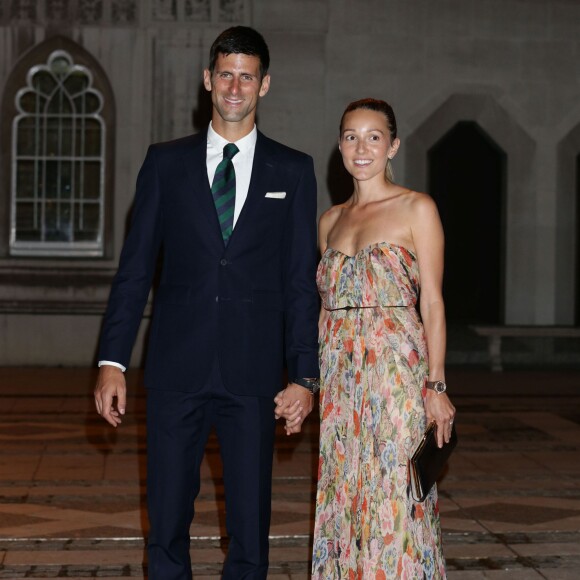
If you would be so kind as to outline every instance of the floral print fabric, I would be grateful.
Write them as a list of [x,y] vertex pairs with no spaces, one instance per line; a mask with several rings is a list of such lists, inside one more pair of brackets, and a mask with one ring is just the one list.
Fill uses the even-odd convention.
[[321,386],[320,399],[321,432],[312,571],[312,579],[440,579],[446,577],[442,550],[436,486],[422,504],[412,500],[408,483],[407,464],[425,429],[425,416],[422,393],[428,372],[427,352],[424,331],[415,307],[419,290],[419,271],[416,258],[408,249],[384,242],[370,245],[351,257],[329,247],[322,257],[316,276],[324,308],[331,312],[320,337]]

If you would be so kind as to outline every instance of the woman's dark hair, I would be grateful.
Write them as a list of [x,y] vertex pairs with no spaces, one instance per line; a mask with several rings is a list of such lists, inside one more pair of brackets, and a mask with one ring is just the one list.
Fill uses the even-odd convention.
[[251,56],[257,56],[260,61],[260,73],[262,78],[267,74],[270,62],[269,51],[268,47],[262,35],[251,27],[241,26],[236,26],[223,31],[216,39],[210,48],[209,67],[210,72],[213,73],[218,54],[243,54]]
[[[341,118],[339,132],[342,137],[344,119],[347,114],[353,111],[361,109],[369,110],[381,113],[385,116],[390,135],[391,143],[397,138],[397,127],[395,115],[391,106],[386,102],[382,100],[371,98],[364,98],[350,103],[346,108]],[[385,171],[385,176],[390,182],[394,182],[394,175],[390,159],[388,159]]]

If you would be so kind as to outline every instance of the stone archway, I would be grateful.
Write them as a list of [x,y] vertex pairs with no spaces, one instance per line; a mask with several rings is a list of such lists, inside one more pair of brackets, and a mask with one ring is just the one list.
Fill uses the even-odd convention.
[[580,325],[580,123],[560,141],[557,150],[558,159],[557,166],[556,223],[556,323],[561,324],[571,324]]
[[535,291],[534,287],[536,263],[536,203],[534,181],[534,167],[535,143],[504,108],[489,94],[469,95],[460,94],[451,96],[430,115],[407,139],[405,156],[406,182],[412,187],[421,191],[428,191],[429,182],[428,151],[459,122],[468,121],[476,123],[505,154],[509,168],[505,180],[505,221],[502,253],[504,257],[502,266],[503,294],[505,298],[501,321],[510,324],[533,324],[535,315]]

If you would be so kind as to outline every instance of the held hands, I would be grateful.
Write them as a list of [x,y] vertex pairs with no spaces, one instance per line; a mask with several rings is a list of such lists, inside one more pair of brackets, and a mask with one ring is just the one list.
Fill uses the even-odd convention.
[[[100,368],[96,386],[94,391],[95,403],[97,412],[109,423],[116,428],[121,422],[121,415],[124,415],[126,410],[126,383],[124,375],[120,368],[110,365],[103,365]],[[116,396],[116,405],[113,400]]]
[[312,410],[314,402],[314,397],[308,389],[294,383],[289,383],[286,388],[278,393],[274,399],[276,404],[275,413],[276,419],[283,418],[286,420],[285,429],[287,435],[300,432],[302,423]]
[[456,410],[445,393],[439,394],[431,390],[427,390],[424,400],[425,408],[426,412],[427,424],[433,421],[437,423],[437,437],[438,447],[442,448],[444,443],[448,443],[451,435],[452,426],[456,412]]

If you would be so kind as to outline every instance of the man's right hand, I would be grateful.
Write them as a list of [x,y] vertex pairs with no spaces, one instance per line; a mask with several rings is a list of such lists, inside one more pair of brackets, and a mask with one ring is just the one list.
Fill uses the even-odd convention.
[[[120,368],[110,365],[102,365],[100,368],[96,386],[94,392],[96,410],[107,422],[116,428],[121,422],[121,415],[124,415],[126,410],[126,383],[124,374]],[[113,401],[116,397],[116,403]]]
[[302,424],[308,414],[313,410],[314,400],[313,394],[303,386],[293,383],[289,383],[286,388],[278,393],[274,400],[276,404],[275,413],[276,419],[281,418],[286,419],[285,431],[287,435],[300,432]]

